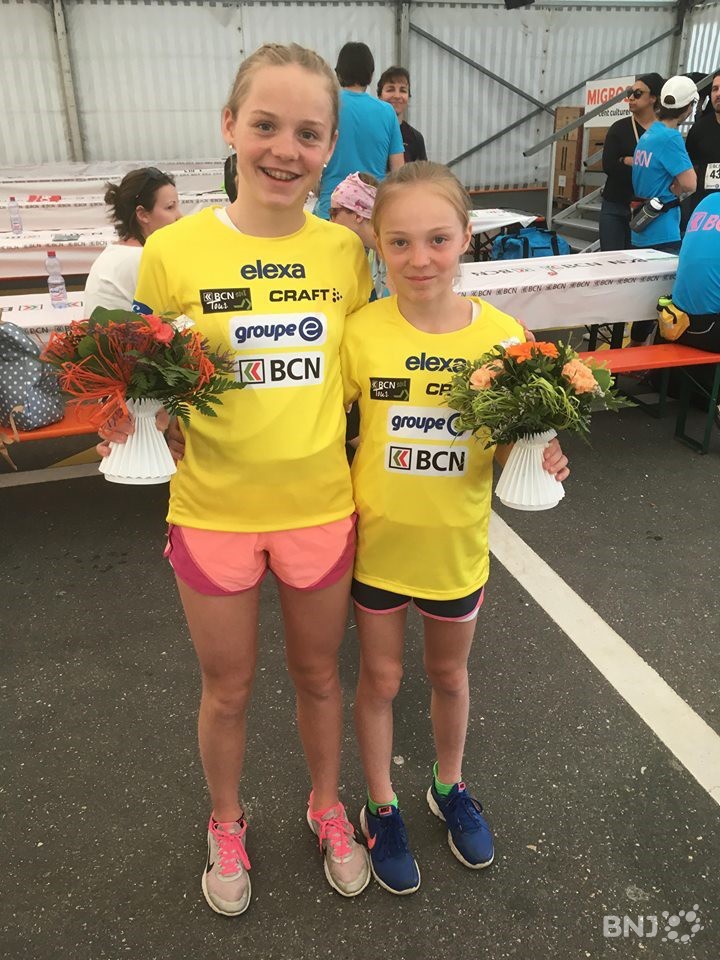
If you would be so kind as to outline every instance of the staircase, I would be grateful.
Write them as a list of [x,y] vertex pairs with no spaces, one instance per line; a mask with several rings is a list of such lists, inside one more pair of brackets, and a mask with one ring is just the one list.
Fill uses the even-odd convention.
[[601,206],[601,187],[598,187],[589,194],[570,206],[554,215],[552,221],[552,228],[568,242],[573,252],[592,251],[599,249],[598,225]]

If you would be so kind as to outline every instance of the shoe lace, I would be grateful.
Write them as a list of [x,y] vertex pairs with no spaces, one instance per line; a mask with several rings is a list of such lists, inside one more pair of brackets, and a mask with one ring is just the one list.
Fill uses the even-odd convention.
[[376,856],[382,860],[388,858],[392,859],[407,852],[409,845],[406,831],[402,820],[398,817],[390,817],[377,832]]
[[451,821],[463,832],[474,832],[481,828],[484,824],[482,813],[483,808],[479,801],[467,793],[458,793],[450,799],[445,812],[446,820]]
[[311,812],[310,816],[318,825],[318,840],[321,852],[325,842],[330,847],[333,858],[343,862],[350,856],[351,852],[350,838],[355,834],[353,828],[347,819],[344,808],[341,804],[336,815],[323,817],[323,812]]
[[220,864],[219,875],[228,876],[238,872],[238,860],[247,871],[252,868],[244,846],[244,838],[247,828],[247,822],[243,819],[240,823],[240,831],[232,833],[221,829],[219,824],[215,823],[212,828],[218,844],[218,853]]

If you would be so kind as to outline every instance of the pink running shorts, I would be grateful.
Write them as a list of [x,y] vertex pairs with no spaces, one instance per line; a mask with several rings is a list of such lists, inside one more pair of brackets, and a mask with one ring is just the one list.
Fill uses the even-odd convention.
[[331,523],[292,530],[253,533],[212,531],[169,524],[167,547],[164,552],[179,579],[200,594],[217,596],[238,594],[258,585],[269,569],[287,586],[301,590],[316,590],[331,586],[342,578],[353,565],[356,540],[355,530],[356,516],[351,516]]

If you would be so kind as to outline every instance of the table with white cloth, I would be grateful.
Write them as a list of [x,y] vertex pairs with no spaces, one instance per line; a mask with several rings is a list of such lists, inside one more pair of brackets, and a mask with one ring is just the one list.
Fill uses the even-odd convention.
[[472,249],[475,261],[489,258],[493,238],[500,231],[510,226],[524,227],[529,226],[539,219],[536,215],[498,208],[470,210],[470,221],[473,237]]
[[68,305],[63,308],[53,307],[50,301],[49,293],[39,294],[0,296],[0,323],[10,322],[16,325],[42,345],[46,344],[51,333],[66,329],[72,321],[84,319],[84,293],[68,293]]
[[613,345],[620,345],[625,323],[655,318],[658,297],[671,293],[677,268],[678,256],[650,249],[629,250],[516,260],[461,264],[461,275],[456,287],[458,294],[478,296],[519,319],[533,331],[613,324]]
[[10,196],[14,196],[18,199],[32,195],[71,197],[104,194],[106,182],[118,182],[130,171],[143,167],[153,166],[169,174],[174,178],[179,192],[198,191],[217,191],[222,188],[224,180],[223,161],[217,158],[202,160],[139,161],[125,161],[78,163],[73,162],[33,165],[0,167],[0,206],[5,206]]
[[25,231],[18,236],[8,233],[0,233],[0,280],[7,287],[9,281],[46,277],[45,261],[48,249],[56,252],[64,276],[87,276],[92,264],[106,246],[117,238],[114,230],[110,225],[97,229],[79,229],[68,231]]
[[[84,195],[38,194],[21,194],[16,197],[24,231],[54,230],[67,232],[78,229],[99,229],[109,224],[109,209],[101,193]],[[216,204],[227,204],[226,193],[217,191],[212,192],[188,191],[179,194],[180,207],[183,214],[190,214],[205,206]],[[9,211],[6,207],[4,218],[0,217],[0,236],[10,230]]]

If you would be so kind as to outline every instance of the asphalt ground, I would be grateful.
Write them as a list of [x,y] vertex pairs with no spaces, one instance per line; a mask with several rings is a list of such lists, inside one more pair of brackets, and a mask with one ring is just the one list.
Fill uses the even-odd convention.
[[[418,618],[411,616],[403,687],[396,706],[395,782],[422,874],[422,887],[413,897],[395,898],[373,883],[358,899],[344,900],[327,887],[315,841],[304,820],[308,783],[294,724],[293,694],[284,666],[281,622],[274,584],[263,589],[260,661],[251,713],[244,787],[254,898],[242,918],[221,918],[207,908],[200,889],[208,805],[195,739],[199,676],[170,571],[162,558],[166,487],[122,487],[91,477],[0,489],[2,680],[0,766],[2,837],[1,953],[12,960],[167,960],[225,960],[233,955],[262,960],[411,960],[468,956],[487,959],[684,958],[715,960],[720,954],[720,844],[717,803],[530,595],[495,560],[471,658],[472,706],[464,775],[483,803],[496,834],[497,860],[487,871],[470,872],[451,856],[441,823],[428,812],[425,797],[433,756]],[[715,732],[719,734],[718,569],[720,431],[705,458],[672,440],[673,423],[630,410],[595,416],[591,447],[573,438],[565,442],[574,471],[556,510],[532,515],[494,507],[517,534],[646,661]],[[343,797],[356,824],[364,788],[350,719],[358,653],[351,620],[340,665],[346,702]],[[697,909],[701,927],[687,944],[663,940],[667,919]],[[40,443],[13,450],[21,466],[40,465]],[[683,915],[675,929],[684,934],[692,928]]]

